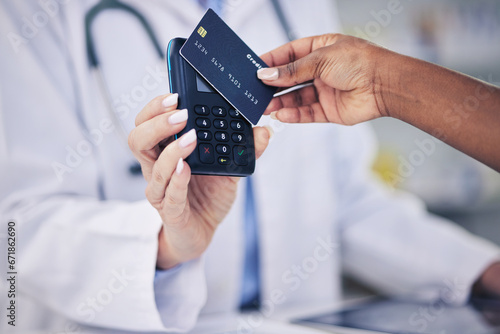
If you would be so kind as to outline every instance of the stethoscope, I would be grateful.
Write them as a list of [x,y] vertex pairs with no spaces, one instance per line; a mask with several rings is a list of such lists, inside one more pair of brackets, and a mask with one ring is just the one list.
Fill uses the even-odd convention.
[[[95,46],[92,30],[92,26],[98,15],[105,11],[110,9],[123,11],[136,18],[142,27],[146,32],[160,59],[163,59],[164,55],[158,39],[151,26],[142,14],[132,7],[118,0],[101,0],[89,10],[85,17],[85,31],[87,55],[91,72],[96,79],[100,91],[110,116],[115,124],[119,124],[117,130],[125,143],[128,141],[128,136],[123,123],[115,111],[112,102],[111,95],[102,71]],[[278,0],[270,0],[281,25],[289,41],[295,40],[296,36],[284,13],[282,6]],[[135,162],[129,166],[129,171],[131,175],[141,175],[141,168],[139,162]]]

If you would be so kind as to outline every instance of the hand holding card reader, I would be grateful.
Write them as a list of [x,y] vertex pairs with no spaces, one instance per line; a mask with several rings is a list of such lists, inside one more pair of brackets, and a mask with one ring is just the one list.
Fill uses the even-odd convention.
[[187,109],[189,114],[186,127],[175,138],[194,128],[197,133],[197,146],[193,153],[186,158],[193,174],[204,175],[235,176],[247,176],[253,174],[255,167],[254,138],[251,124],[245,119],[216,91],[183,59],[179,51],[187,39],[175,38],[170,41],[167,52],[167,60],[171,93],[179,93],[178,109]]

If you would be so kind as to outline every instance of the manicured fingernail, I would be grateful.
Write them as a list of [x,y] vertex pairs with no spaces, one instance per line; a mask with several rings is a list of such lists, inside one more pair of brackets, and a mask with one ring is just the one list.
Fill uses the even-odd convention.
[[277,111],[273,111],[272,113],[271,111],[270,118],[274,120],[278,120],[277,115],[276,117]]
[[272,127],[268,125],[265,125],[267,126],[263,126],[268,130],[269,134],[269,139],[271,139],[273,137],[274,133],[274,131]]
[[187,120],[188,118],[188,113],[187,109],[184,109],[180,110],[175,113],[168,118],[168,122],[171,124],[178,124],[183,122]]
[[184,163],[182,158],[180,158],[177,164],[176,168],[176,172],[177,174],[181,174],[184,168]]
[[279,73],[277,68],[262,68],[257,71],[257,75],[259,79],[264,80],[272,81],[278,79]]
[[184,148],[196,141],[196,134],[195,129],[193,129],[183,135],[179,140],[179,146],[182,148]]
[[176,92],[175,94],[171,94],[165,98],[162,102],[163,107],[167,108],[173,106],[177,104],[178,100],[178,95]]

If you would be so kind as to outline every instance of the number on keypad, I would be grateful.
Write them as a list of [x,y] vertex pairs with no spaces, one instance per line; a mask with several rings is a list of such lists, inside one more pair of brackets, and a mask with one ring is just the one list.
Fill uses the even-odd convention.
[[214,127],[218,129],[225,129],[227,128],[227,124],[226,120],[222,119],[216,119],[214,122]]
[[230,109],[229,112],[230,116],[234,118],[241,118],[241,117],[238,111],[234,109]]
[[208,131],[198,131],[198,139],[201,140],[207,140],[207,141],[212,139],[212,133]]
[[201,128],[209,128],[210,126],[210,120],[207,118],[200,118],[196,119],[196,125]]
[[233,142],[238,143],[244,143],[245,141],[245,136],[242,134],[238,133],[234,133],[232,136],[232,138]]
[[242,121],[231,121],[231,128],[234,130],[241,130],[243,128],[243,124]]
[[207,115],[209,114],[209,110],[207,106],[200,105],[196,105],[198,106],[195,106],[195,113],[199,115]]
[[212,110],[213,115],[221,117],[227,116],[225,115],[227,114],[225,108],[221,107],[213,107]]
[[230,153],[230,150],[228,145],[217,145],[216,149],[219,154],[221,154],[225,155]]
[[217,141],[226,142],[229,140],[228,135],[227,133],[223,132],[216,132],[215,135],[215,137]]

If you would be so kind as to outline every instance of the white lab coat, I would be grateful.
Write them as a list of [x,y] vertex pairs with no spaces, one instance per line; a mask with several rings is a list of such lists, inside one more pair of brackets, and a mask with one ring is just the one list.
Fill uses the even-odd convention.
[[[235,204],[215,235],[213,242],[203,257],[167,271],[156,272],[157,235],[161,225],[160,217],[144,198],[145,182],[141,176],[132,176],[127,169],[134,160],[123,137],[119,136],[119,125],[110,126],[110,117],[88,66],[84,38],[84,14],[95,1],[48,2],[47,22],[43,25],[42,8],[36,1],[2,2],[1,19],[0,61],[1,131],[2,143],[0,201],[1,227],[9,219],[16,221],[18,228],[18,328],[56,328],[66,330],[75,322],[93,326],[145,331],[152,330],[184,331],[192,327],[199,314],[235,311],[239,303],[243,253],[243,186],[239,190]],[[271,122],[276,133],[265,155],[259,160],[254,177],[258,211],[262,272],[262,299],[276,311],[292,307],[330,303],[341,298],[339,278],[342,269],[388,294],[418,293],[428,298],[435,298],[447,287],[450,302],[460,303],[467,299],[470,287],[487,265],[499,256],[498,248],[463,231],[441,219],[429,216],[420,202],[409,195],[398,195],[381,187],[368,171],[376,146],[368,126],[343,127],[332,125],[285,125]],[[127,132],[132,128],[135,116],[150,99],[168,91],[163,65],[133,18],[118,12],[107,12],[98,18],[94,27],[98,52],[114,104]],[[259,54],[287,41],[270,3],[264,0],[228,1],[227,22]],[[204,12],[192,1],[131,1],[150,21],[163,46],[173,37],[188,35]],[[329,0],[282,2],[297,35],[304,36],[339,30],[335,9]],[[14,34],[25,37],[20,43]]]

